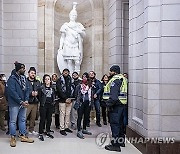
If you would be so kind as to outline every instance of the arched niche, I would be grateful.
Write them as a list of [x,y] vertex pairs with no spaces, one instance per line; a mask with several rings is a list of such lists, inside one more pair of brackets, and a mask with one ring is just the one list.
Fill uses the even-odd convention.
[[[86,37],[84,38],[83,45],[83,60],[81,66],[81,73],[85,71],[93,69],[92,68],[92,26],[93,19],[92,18],[92,8],[91,4],[89,0],[76,0],[77,4],[78,2],[77,9],[78,15],[77,22],[79,22],[83,24],[86,29]],[[57,66],[56,57],[59,46],[60,32],[59,33],[60,28],[65,22],[69,22],[69,13],[72,9],[72,4],[74,0],[66,1],[68,0],[57,0],[55,4],[54,11],[54,55],[55,55],[54,59],[54,63],[56,71],[57,73],[58,71],[58,67],[55,66]]]
[[103,21],[104,23],[103,16],[103,0],[53,0],[55,1],[50,0],[46,0],[45,2],[44,11],[45,16],[44,17],[44,23],[45,27],[44,38],[45,44],[44,51],[45,49],[44,59],[45,69],[44,69],[46,73],[58,73],[59,71],[57,65],[56,58],[57,54],[57,50],[59,46],[59,41],[60,35],[59,30],[62,24],[69,21],[69,13],[72,8],[72,5],[73,1],[77,1],[79,4],[77,7],[78,14],[78,18],[77,21],[82,23],[85,26],[87,35],[85,39],[84,40],[84,58],[81,67],[81,73],[87,71],[93,70],[97,72],[97,76],[101,77],[103,73],[103,37],[104,30]]

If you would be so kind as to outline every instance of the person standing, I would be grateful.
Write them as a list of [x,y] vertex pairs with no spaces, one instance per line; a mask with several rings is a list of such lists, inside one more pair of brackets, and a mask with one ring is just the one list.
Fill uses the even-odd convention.
[[[90,71],[89,74],[90,80],[91,78],[92,85],[93,87],[92,88],[93,92],[94,102],[93,102],[95,107],[96,113],[96,123],[98,127],[101,127],[102,126],[100,122],[100,97],[102,89],[102,87],[101,82],[97,79],[96,78],[96,73],[94,71]],[[89,119],[89,124],[90,122],[90,117]]]
[[59,112],[60,112],[59,109],[59,99],[57,93],[56,83],[58,79],[58,78],[57,74],[53,74],[52,77],[52,87],[54,88],[55,92],[55,107],[54,105],[55,109],[54,107],[55,117],[55,127],[58,129],[60,129],[60,125]]
[[70,74],[69,76],[70,72],[68,69],[64,69],[62,73],[62,75],[57,81],[57,85],[56,83],[57,89],[57,93],[60,99],[59,108],[60,106],[60,134],[61,134],[65,136],[68,134],[66,132],[72,133],[72,130],[69,129],[70,117],[71,108],[72,104],[72,100],[71,99],[73,96],[72,80]]
[[[77,96],[76,91],[76,87],[80,84],[81,80],[80,81],[78,72],[73,72],[72,75],[73,83],[72,81],[72,86],[74,91],[73,94],[73,98],[75,98],[76,100]],[[77,111],[73,108],[75,101],[74,99],[72,102],[71,114],[70,112],[70,114],[71,128],[75,130],[76,128],[77,115]]]
[[108,122],[109,120],[109,113],[108,113],[106,104],[105,100],[103,100],[102,96],[104,91],[104,87],[105,87],[109,80],[109,76],[107,74],[103,75],[103,76],[101,80],[102,82],[102,90],[100,99],[100,103],[102,111],[103,123],[105,125],[107,125],[107,114],[108,116]]
[[29,106],[28,104],[26,117],[27,119],[29,115],[29,134],[33,134],[35,135],[39,134],[34,130],[35,125],[35,121],[37,114],[39,100],[38,99],[38,95],[41,85],[40,81],[36,80],[36,69],[34,67],[30,67],[29,71],[28,72],[28,76],[27,80],[29,85],[30,90],[29,101],[28,99]]
[[[87,72],[85,72],[82,76],[82,80],[81,84],[78,85],[76,89],[77,93],[77,97],[76,102],[77,103],[79,104],[77,110],[78,114],[77,125],[78,132],[77,133],[77,137],[84,139],[84,135],[82,134],[92,135],[92,133],[86,130],[87,125],[89,116],[89,112],[91,104],[91,103],[93,100],[92,87],[92,83]],[[81,131],[81,122],[83,118],[83,128]]]
[[25,75],[24,76],[25,70],[25,65],[21,63],[16,63],[15,68],[16,73],[15,74],[10,76],[7,83],[8,89],[8,97],[9,115],[10,119],[9,126],[11,139],[10,140],[10,145],[11,147],[15,147],[16,145],[16,122],[18,117],[19,130],[20,134],[19,137],[22,143],[23,142],[33,143],[34,141],[34,140],[29,138],[25,135],[27,134],[26,127],[26,118],[27,106],[30,104],[28,103],[29,97],[29,89],[27,81]]
[[127,102],[127,81],[121,73],[120,75],[120,67],[117,65],[113,65],[110,69],[110,75],[111,79],[110,80],[104,88],[103,99],[106,100],[107,107],[109,108],[110,122],[111,129],[112,133],[112,137],[111,144],[105,146],[105,149],[111,151],[116,151],[120,152],[121,150],[120,146],[123,147],[125,147],[125,137],[123,125],[123,118],[124,106]]
[[40,109],[39,108],[40,115],[39,132],[39,136],[38,138],[42,141],[44,141],[43,132],[44,127],[46,130],[45,135],[46,133],[46,136],[53,139],[55,137],[50,134],[50,130],[52,119],[52,117],[54,106],[55,92],[52,86],[51,79],[50,75],[46,74],[43,77],[43,85],[41,86],[41,90],[39,91]]
[[5,124],[4,123],[5,119],[5,115],[7,108],[7,103],[5,95],[5,85],[6,87],[5,83],[6,85],[4,78],[3,79],[4,74],[1,74],[0,77],[0,128],[2,131],[6,131]]

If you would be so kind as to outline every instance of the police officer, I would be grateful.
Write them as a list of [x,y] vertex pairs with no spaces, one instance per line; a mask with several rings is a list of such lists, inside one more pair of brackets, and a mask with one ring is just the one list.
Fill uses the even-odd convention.
[[112,133],[112,137],[111,144],[105,146],[105,148],[106,150],[122,152],[121,151],[120,145],[121,147],[125,147],[125,138],[123,124],[123,117],[124,107],[127,102],[127,81],[121,73],[120,75],[120,68],[118,65],[114,65],[110,68],[110,72],[109,73],[111,78],[107,84],[104,88],[103,98],[106,102],[108,109],[109,107],[110,124]]

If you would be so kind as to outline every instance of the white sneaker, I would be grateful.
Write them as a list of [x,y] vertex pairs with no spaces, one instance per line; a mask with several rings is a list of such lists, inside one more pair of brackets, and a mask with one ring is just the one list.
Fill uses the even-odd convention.
[[35,131],[30,132],[29,130],[29,134],[32,135],[38,135],[39,133]]
[[35,131],[33,131],[32,134],[34,135],[38,135],[39,133]]
[[32,132],[29,131],[29,135],[32,135]]

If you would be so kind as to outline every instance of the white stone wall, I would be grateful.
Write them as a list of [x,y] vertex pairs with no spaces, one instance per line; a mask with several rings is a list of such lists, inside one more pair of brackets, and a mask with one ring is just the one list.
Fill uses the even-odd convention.
[[144,33],[147,29],[144,28],[144,2],[143,0],[139,0],[137,1],[130,1],[129,6],[129,13],[130,11],[129,18],[129,98],[128,102],[129,110],[129,126],[130,126],[140,133],[144,135],[146,130],[144,126],[144,119],[143,106],[145,102],[144,101],[144,90],[148,90],[146,86],[146,84],[144,84],[144,77],[143,68],[144,70],[143,63],[144,45],[145,34]]
[[9,75],[11,71],[14,67],[14,62],[17,61],[21,62],[25,64],[28,70],[30,66],[34,66],[37,67],[37,0],[4,0],[3,3],[3,54],[4,52],[3,58],[4,60],[3,64],[6,75]]
[[178,140],[180,140],[180,127],[179,123],[180,119],[180,97],[179,93],[180,89],[180,82],[179,77],[180,71],[179,58],[180,52],[179,48],[180,32],[180,13],[179,15],[180,4],[180,0],[165,0],[161,1],[151,0],[131,0],[129,4],[130,17],[129,46],[129,126],[131,127],[144,136],[155,136],[174,137]]
[[3,10],[2,0],[0,0],[0,73],[3,73],[4,72],[2,63],[3,61],[3,57],[2,44],[2,20],[3,14],[2,10]]
[[176,137],[177,140],[180,140],[180,111],[180,81],[179,77],[180,73],[180,61],[179,63],[180,55],[180,12],[179,14],[180,6],[180,1],[178,0],[164,0],[162,1],[161,14],[162,14],[161,19],[161,34],[159,59],[160,67],[160,106],[161,116],[160,123],[161,121],[160,129],[163,137],[164,136],[172,136]]
[[128,54],[129,50],[128,46],[129,42],[128,40],[129,26],[128,19],[129,17],[128,0],[113,0],[109,1],[109,22],[108,27],[109,25],[109,67],[114,64],[116,64],[120,65],[121,69],[121,72],[127,72],[128,70]]

